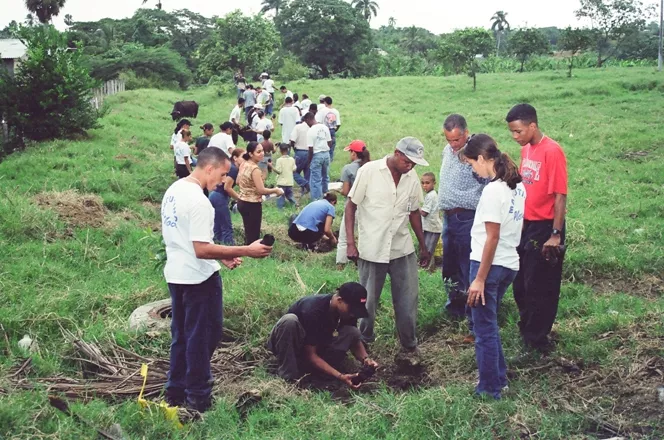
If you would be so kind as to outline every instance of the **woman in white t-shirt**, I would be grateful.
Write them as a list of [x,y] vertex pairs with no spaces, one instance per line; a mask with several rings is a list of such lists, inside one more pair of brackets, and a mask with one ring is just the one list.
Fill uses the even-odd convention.
[[176,143],[174,147],[174,153],[176,164],[176,169],[175,171],[178,178],[183,178],[188,176],[192,173],[191,152],[191,148],[189,144],[192,139],[191,131],[186,129],[181,131],[181,140]]
[[516,164],[506,154],[501,152],[492,138],[484,134],[479,134],[471,137],[462,151],[463,155],[478,176],[492,180],[484,188],[477,208],[471,232],[470,285],[467,304],[471,307],[474,325],[476,356],[479,373],[479,381],[475,390],[478,395],[487,395],[497,399],[501,399],[501,391],[507,386],[506,365],[503,353],[497,318],[498,310],[503,296],[516,277],[519,267],[519,256],[517,251],[522,231],[526,192]]
[[[181,130],[190,130],[191,122],[187,119],[181,119],[176,125],[174,132],[171,137],[170,144],[170,149],[174,151],[175,145],[182,140]],[[174,168],[177,176],[177,162],[174,158]]]

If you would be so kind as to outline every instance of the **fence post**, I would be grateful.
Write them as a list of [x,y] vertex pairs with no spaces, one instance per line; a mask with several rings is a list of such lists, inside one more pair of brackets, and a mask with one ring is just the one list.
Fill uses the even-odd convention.
[[118,79],[106,81],[101,87],[92,90],[92,97],[91,102],[94,107],[98,109],[102,106],[105,96],[110,96],[125,91],[125,82]]

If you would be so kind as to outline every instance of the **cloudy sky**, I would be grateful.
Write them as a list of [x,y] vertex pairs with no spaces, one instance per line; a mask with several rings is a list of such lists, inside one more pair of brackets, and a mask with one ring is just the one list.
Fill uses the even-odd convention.
[[[574,11],[579,5],[579,0],[558,0],[554,1],[530,0],[462,0],[452,1],[430,0],[376,0],[380,7],[378,16],[371,21],[372,28],[386,25],[389,17],[395,17],[398,26],[402,27],[414,25],[425,28],[437,34],[461,28],[472,26],[490,27],[490,18],[496,10],[504,10],[512,27],[527,26],[541,27],[550,26],[564,27],[581,25],[574,16]],[[76,21],[95,21],[105,17],[120,18],[131,16],[137,8],[141,7],[142,0],[67,0],[64,8],[54,22],[60,28],[64,28],[63,20],[64,14],[71,14]],[[162,0],[163,8],[168,11],[185,7],[206,16],[218,15],[222,16],[234,9],[238,8],[247,13],[259,12],[261,0],[220,1],[208,0],[189,0],[185,2],[173,0]],[[0,0],[0,28],[5,27],[12,19],[21,22],[28,13],[23,0]],[[154,6],[158,0],[148,0],[147,7]]]

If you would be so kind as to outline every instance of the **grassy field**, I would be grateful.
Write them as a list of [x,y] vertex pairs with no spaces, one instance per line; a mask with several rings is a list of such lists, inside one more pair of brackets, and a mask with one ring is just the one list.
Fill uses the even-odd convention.
[[[415,377],[402,374],[389,365],[397,349],[389,292],[383,295],[373,352],[386,368],[375,383],[356,393],[311,391],[291,387],[267,373],[267,359],[261,347],[271,327],[292,301],[307,293],[328,291],[345,281],[358,279],[354,266],[337,272],[333,254],[308,254],[294,248],[286,236],[286,219],[292,211],[279,212],[271,201],[266,204],[263,228],[278,235],[272,258],[245,262],[239,270],[223,272],[225,323],[233,340],[229,347],[243,352],[258,365],[238,377],[218,377],[218,402],[202,421],[176,429],[157,412],[141,411],[134,398],[71,400],[72,410],[91,425],[68,417],[49,406],[45,383],[63,377],[83,380],[79,356],[62,334],[64,329],[103,347],[112,342],[148,357],[168,357],[169,333],[136,334],[128,330],[128,317],[137,306],[169,296],[155,255],[160,252],[159,205],[164,191],[174,179],[168,142],[174,125],[169,116],[173,100],[192,97],[202,106],[195,126],[227,120],[233,96],[219,98],[212,89],[198,89],[180,93],[150,90],[128,92],[108,99],[109,111],[87,140],[44,143],[4,159],[0,167],[0,438],[97,438],[96,430],[118,422],[130,438],[363,438],[570,439],[605,438],[617,435],[655,439],[664,437],[664,404],[657,401],[657,385],[664,383],[664,236],[664,125],[664,77],[648,68],[631,69],[579,70],[571,81],[563,72],[479,76],[476,93],[467,77],[313,81],[288,84],[291,90],[313,96],[331,94],[344,119],[331,176],[336,179],[348,158],[341,148],[355,137],[366,141],[374,159],[390,153],[400,137],[415,136],[422,140],[430,167],[416,170],[438,172],[443,141],[440,126],[449,112],[464,113],[473,132],[488,132],[515,158],[519,148],[511,139],[503,118],[513,104],[526,101],[537,107],[543,132],[560,142],[567,153],[569,174],[568,255],[557,326],[558,348],[550,357],[524,356],[516,327],[518,312],[509,294],[501,313],[502,334],[512,378],[509,392],[500,403],[472,397],[476,373],[473,347],[460,344],[466,328],[441,314],[445,299],[440,274],[421,271],[418,331],[427,368]],[[244,416],[233,407],[238,393],[257,388],[264,398]],[[29,366],[20,370],[24,357],[16,342],[28,333],[40,344]],[[234,226],[241,228],[241,218],[234,213]]]

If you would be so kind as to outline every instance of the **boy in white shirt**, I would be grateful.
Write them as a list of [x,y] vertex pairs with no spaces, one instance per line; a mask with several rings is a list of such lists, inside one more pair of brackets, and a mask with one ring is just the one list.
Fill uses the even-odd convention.
[[424,204],[420,210],[424,234],[425,245],[432,256],[442,233],[442,220],[439,214],[438,200],[438,196],[434,188],[436,182],[434,173],[427,172],[422,175],[421,182],[423,190],[425,194],[425,199]]

